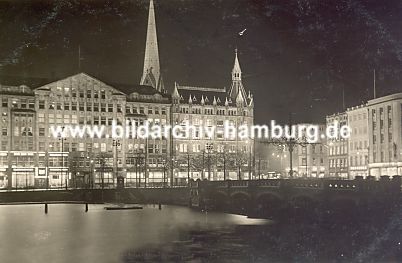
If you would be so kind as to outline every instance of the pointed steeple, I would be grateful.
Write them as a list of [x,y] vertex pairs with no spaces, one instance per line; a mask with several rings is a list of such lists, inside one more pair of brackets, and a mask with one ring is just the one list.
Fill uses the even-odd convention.
[[150,0],[147,32],[145,53],[143,73],[140,84],[143,85],[149,85],[160,91],[164,90],[162,78],[160,72],[159,55],[157,37],[154,8],[153,0]]
[[[230,98],[238,104],[243,104],[246,105],[247,101],[246,102],[247,95],[242,83],[241,76],[242,74],[239,61],[238,58],[237,49],[235,49],[235,57],[234,66],[232,70],[232,84],[229,93]],[[240,102],[241,99],[241,103]]]
[[241,74],[242,74],[239,61],[238,58],[237,51],[237,47],[235,50],[235,59],[234,66],[232,70],[232,80],[236,80],[241,81]]
[[175,81],[174,85],[174,89],[172,93],[172,98],[174,102],[175,103],[179,103],[180,99],[180,95],[178,91],[178,85]]

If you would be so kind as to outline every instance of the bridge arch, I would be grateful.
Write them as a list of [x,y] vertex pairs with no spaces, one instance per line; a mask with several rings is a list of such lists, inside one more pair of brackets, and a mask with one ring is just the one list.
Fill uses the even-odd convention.
[[295,208],[302,209],[311,209],[315,206],[317,202],[314,198],[314,197],[307,195],[296,195],[292,197],[290,201],[291,205]]
[[311,218],[315,217],[315,216],[318,211],[319,206],[319,202],[313,196],[309,195],[307,195],[299,194],[292,197],[289,201],[289,205],[293,215],[296,218],[302,218],[306,219],[307,218]]
[[343,220],[347,221],[352,219],[356,217],[358,214],[358,204],[357,200],[354,199],[349,197],[336,197],[338,198],[333,198],[329,200],[328,205],[328,209],[332,218],[338,220]]
[[250,195],[246,192],[240,191],[239,191],[232,193],[230,196],[230,210],[235,213],[240,214],[247,214],[249,210],[250,204]]
[[120,199],[119,201],[135,203],[138,203],[146,201],[146,198],[144,194],[139,191],[135,189],[128,189],[120,194]]
[[260,195],[256,196],[255,203],[256,203],[255,208],[257,215],[265,217],[274,217],[278,216],[283,209],[285,205],[285,203],[283,199],[278,195],[274,193],[268,192],[267,192],[259,194]]
[[230,203],[230,199],[227,193],[223,191],[213,191],[215,192],[211,193],[211,199],[210,201],[212,208],[221,211],[225,211],[229,209]]

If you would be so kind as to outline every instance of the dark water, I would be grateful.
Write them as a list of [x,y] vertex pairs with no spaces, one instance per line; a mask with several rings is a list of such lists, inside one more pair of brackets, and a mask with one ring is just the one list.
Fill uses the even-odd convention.
[[268,220],[250,219],[242,216],[219,213],[210,213],[198,212],[184,207],[164,206],[162,210],[158,210],[157,206],[146,206],[143,210],[107,211],[103,209],[103,205],[90,205],[88,214],[84,212],[84,205],[59,204],[49,206],[49,213],[44,215],[44,205],[0,206],[0,262],[182,262],[360,262],[402,262],[402,219],[397,216],[384,222],[351,224],[347,223],[330,224],[325,222],[306,223],[296,222],[281,223]]

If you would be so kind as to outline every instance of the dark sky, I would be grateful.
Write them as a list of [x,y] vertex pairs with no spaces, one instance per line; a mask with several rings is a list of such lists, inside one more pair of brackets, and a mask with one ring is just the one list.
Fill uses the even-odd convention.
[[[261,123],[274,119],[285,121],[289,113],[293,111],[296,121],[323,121],[326,114],[342,110],[342,90],[344,90],[346,107],[356,105],[372,97],[373,68],[377,73],[377,95],[385,95],[402,90],[402,1],[354,0],[253,0],[156,0],[155,5],[161,65],[165,83],[171,89],[174,82],[196,86],[229,87],[235,47],[238,46],[245,87],[254,94],[256,122]],[[43,78],[64,77],[78,72],[78,48],[80,44],[82,55],[81,70],[107,82],[120,83],[139,83],[142,72],[148,10],[148,0],[110,1],[73,1],[0,2],[0,76],[42,77]],[[247,27],[244,37],[237,37],[237,33]]]

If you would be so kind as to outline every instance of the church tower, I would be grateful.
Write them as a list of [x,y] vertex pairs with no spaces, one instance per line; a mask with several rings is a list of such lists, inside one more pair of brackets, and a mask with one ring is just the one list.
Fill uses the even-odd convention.
[[153,0],[150,0],[149,9],[148,23],[147,30],[146,44],[144,62],[143,72],[140,84],[143,85],[149,85],[153,87],[157,90],[161,92],[164,90],[162,77],[160,72],[159,55],[158,47],[156,26],[155,19],[154,5]]
[[247,95],[243,86],[242,81],[242,74],[239,62],[237,52],[237,48],[235,51],[235,57],[234,66],[232,70],[232,82],[231,87],[229,91],[229,95],[232,101],[239,105],[247,105]]

